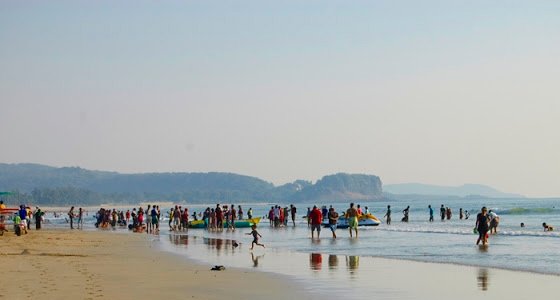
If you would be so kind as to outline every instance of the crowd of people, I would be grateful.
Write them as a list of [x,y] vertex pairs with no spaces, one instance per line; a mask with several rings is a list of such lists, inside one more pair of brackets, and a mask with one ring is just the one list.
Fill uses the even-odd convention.
[[[35,224],[35,229],[40,231],[44,218],[44,212],[37,206],[34,211],[28,206],[22,204],[16,211],[10,209],[10,212],[14,211],[10,219],[12,222],[14,231],[17,235],[26,234],[29,229],[30,231],[32,220]],[[6,231],[8,231],[6,227],[7,216],[10,217],[10,214],[0,214],[0,233],[2,234]],[[7,208],[3,201],[0,201],[0,211],[8,209]]]
[[[173,231],[187,231],[191,220],[201,222],[202,227],[210,231],[222,231],[226,228],[232,230],[236,230],[236,220],[243,220],[246,215],[248,222],[253,221],[253,211],[250,207],[245,214],[241,205],[224,205],[216,204],[215,208],[207,207],[203,212],[190,214],[188,208],[177,205],[171,208],[167,213],[169,229]],[[125,227],[136,232],[158,233],[160,229],[161,211],[158,205],[148,205],[146,209],[140,207],[125,211],[121,210],[100,208],[95,215],[95,228],[105,228]],[[337,238],[336,232],[339,220],[343,217],[349,230],[350,237],[358,237],[358,227],[360,218],[370,214],[367,205],[363,210],[359,204],[350,203],[348,209],[340,214],[331,206],[322,206],[321,210],[317,206],[309,207],[305,216],[313,239],[320,237],[321,228],[324,226],[330,229],[333,238]],[[473,232],[479,235],[476,244],[487,245],[489,234],[496,234],[501,218],[493,211],[483,207],[477,215]],[[37,230],[41,229],[45,213],[38,207],[33,211],[29,206],[21,205],[11,218],[16,232],[21,233],[27,233],[33,220]],[[264,217],[269,219],[269,225],[274,228],[287,227],[291,218],[292,226],[296,225],[297,208],[293,204],[284,207],[273,205]],[[77,211],[73,205],[67,213],[67,221],[72,229],[82,229],[86,212],[80,207]],[[440,208],[441,221],[451,220],[453,215],[452,209],[442,204]],[[469,220],[470,212],[460,207],[458,215],[460,220]],[[391,225],[392,206],[388,205],[384,218],[387,225]],[[258,242],[260,234],[256,231],[256,227],[252,227],[252,232],[247,234],[253,235],[254,241],[253,245],[263,245]],[[402,222],[409,222],[410,206],[408,206],[402,211],[403,215]],[[0,229],[3,233],[5,229],[6,214],[0,214]],[[434,222],[434,211],[431,205],[428,204],[429,222]],[[554,231],[553,227],[543,222],[543,231]],[[0,209],[6,209],[5,204],[0,200]],[[255,225],[259,221],[254,221],[251,225]],[[523,222],[520,227],[525,227]]]
[[295,226],[295,220],[297,212],[297,208],[292,204],[290,204],[290,207],[287,206],[283,208],[278,205],[272,206],[268,213],[268,217],[270,226],[277,227],[283,227],[288,225],[288,221],[290,216],[292,221],[293,226]]

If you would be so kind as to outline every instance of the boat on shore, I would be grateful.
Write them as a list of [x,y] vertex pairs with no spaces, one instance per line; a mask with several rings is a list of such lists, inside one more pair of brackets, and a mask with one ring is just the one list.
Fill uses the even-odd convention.
[[[249,219],[235,220],[234,225],[235,223],[235,228],[247,228],[259,223],[262,217],[258,217],[256,218]],[[206,226],[204,220],[194,220],[189,222],[189,228],[195,228],[201,229],[206,228]],[[225,221],[223,227],[226,228],[228,227],[228,223],[226,222]]]
[[[366,214],[358,217],[358,226],[377,226],[382,223],[381,222],[377,217],[372,214]],[[337,224],[337,228],[344,229],[348,228],[349,227],[348,220],[345,216],[341,216],[338,220]],[[322,224],[325,228],[329,226],[329,222],[328,218],[327,218],[323,220]]]

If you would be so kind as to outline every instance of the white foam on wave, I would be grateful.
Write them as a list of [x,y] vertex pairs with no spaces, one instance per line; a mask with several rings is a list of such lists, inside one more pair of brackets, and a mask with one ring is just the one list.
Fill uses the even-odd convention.
[[[459,228],[437,227],[415,226],[399,226],[391,227],[385,226],[375,228],[376,230],[398,232],[430,233],[447,234],[473,235],[473,228]],[[560,232],[529,231],[515,231],[503,230],[498,232],[498,235],[515,236],[524,236],[545,237],[560,238]]]

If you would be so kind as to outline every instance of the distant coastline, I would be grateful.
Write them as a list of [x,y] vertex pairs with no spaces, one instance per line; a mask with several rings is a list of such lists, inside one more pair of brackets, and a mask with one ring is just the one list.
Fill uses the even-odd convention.
[[368,201],[399,199],[428,196],[433,197],[465,197],[514,198],[524,197],[520,195],[503,193],[487,186],[479,185],[466,185],[459,187],[446,187],[416,184],[383,185],[380,177],[372,174],[358,174],[338,173],[324,176],[314,183],[306,180],[299,180],[278,186],[256,177],[224,172],[192,173],[183,172],[165,173],[148,173],[126,174],[114,172],[89,170],[78,167],[54,167],[32,163],[10,164],[0,163],[0,191],[12,193],[1,197],[9,202],[54,206],[81,205],[98,205],[103,203],[124,204],[159,201],[159,202],[192,203],[287,202],[295,203],[309,201],[329,202]]

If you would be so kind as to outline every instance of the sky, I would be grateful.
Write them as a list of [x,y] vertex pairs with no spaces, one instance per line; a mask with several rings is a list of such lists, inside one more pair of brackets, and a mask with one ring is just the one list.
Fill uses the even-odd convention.
[[279,185],[299,179],[314,180],[336,172],[375,174],[386,184],[416,182],[441,185],[486,184],[501,190],[536,197],[560,196],[560,1],[142,1],[0,1],[0,163],[36,163],[123,172],[196,172],[223,171],[255,176]]

